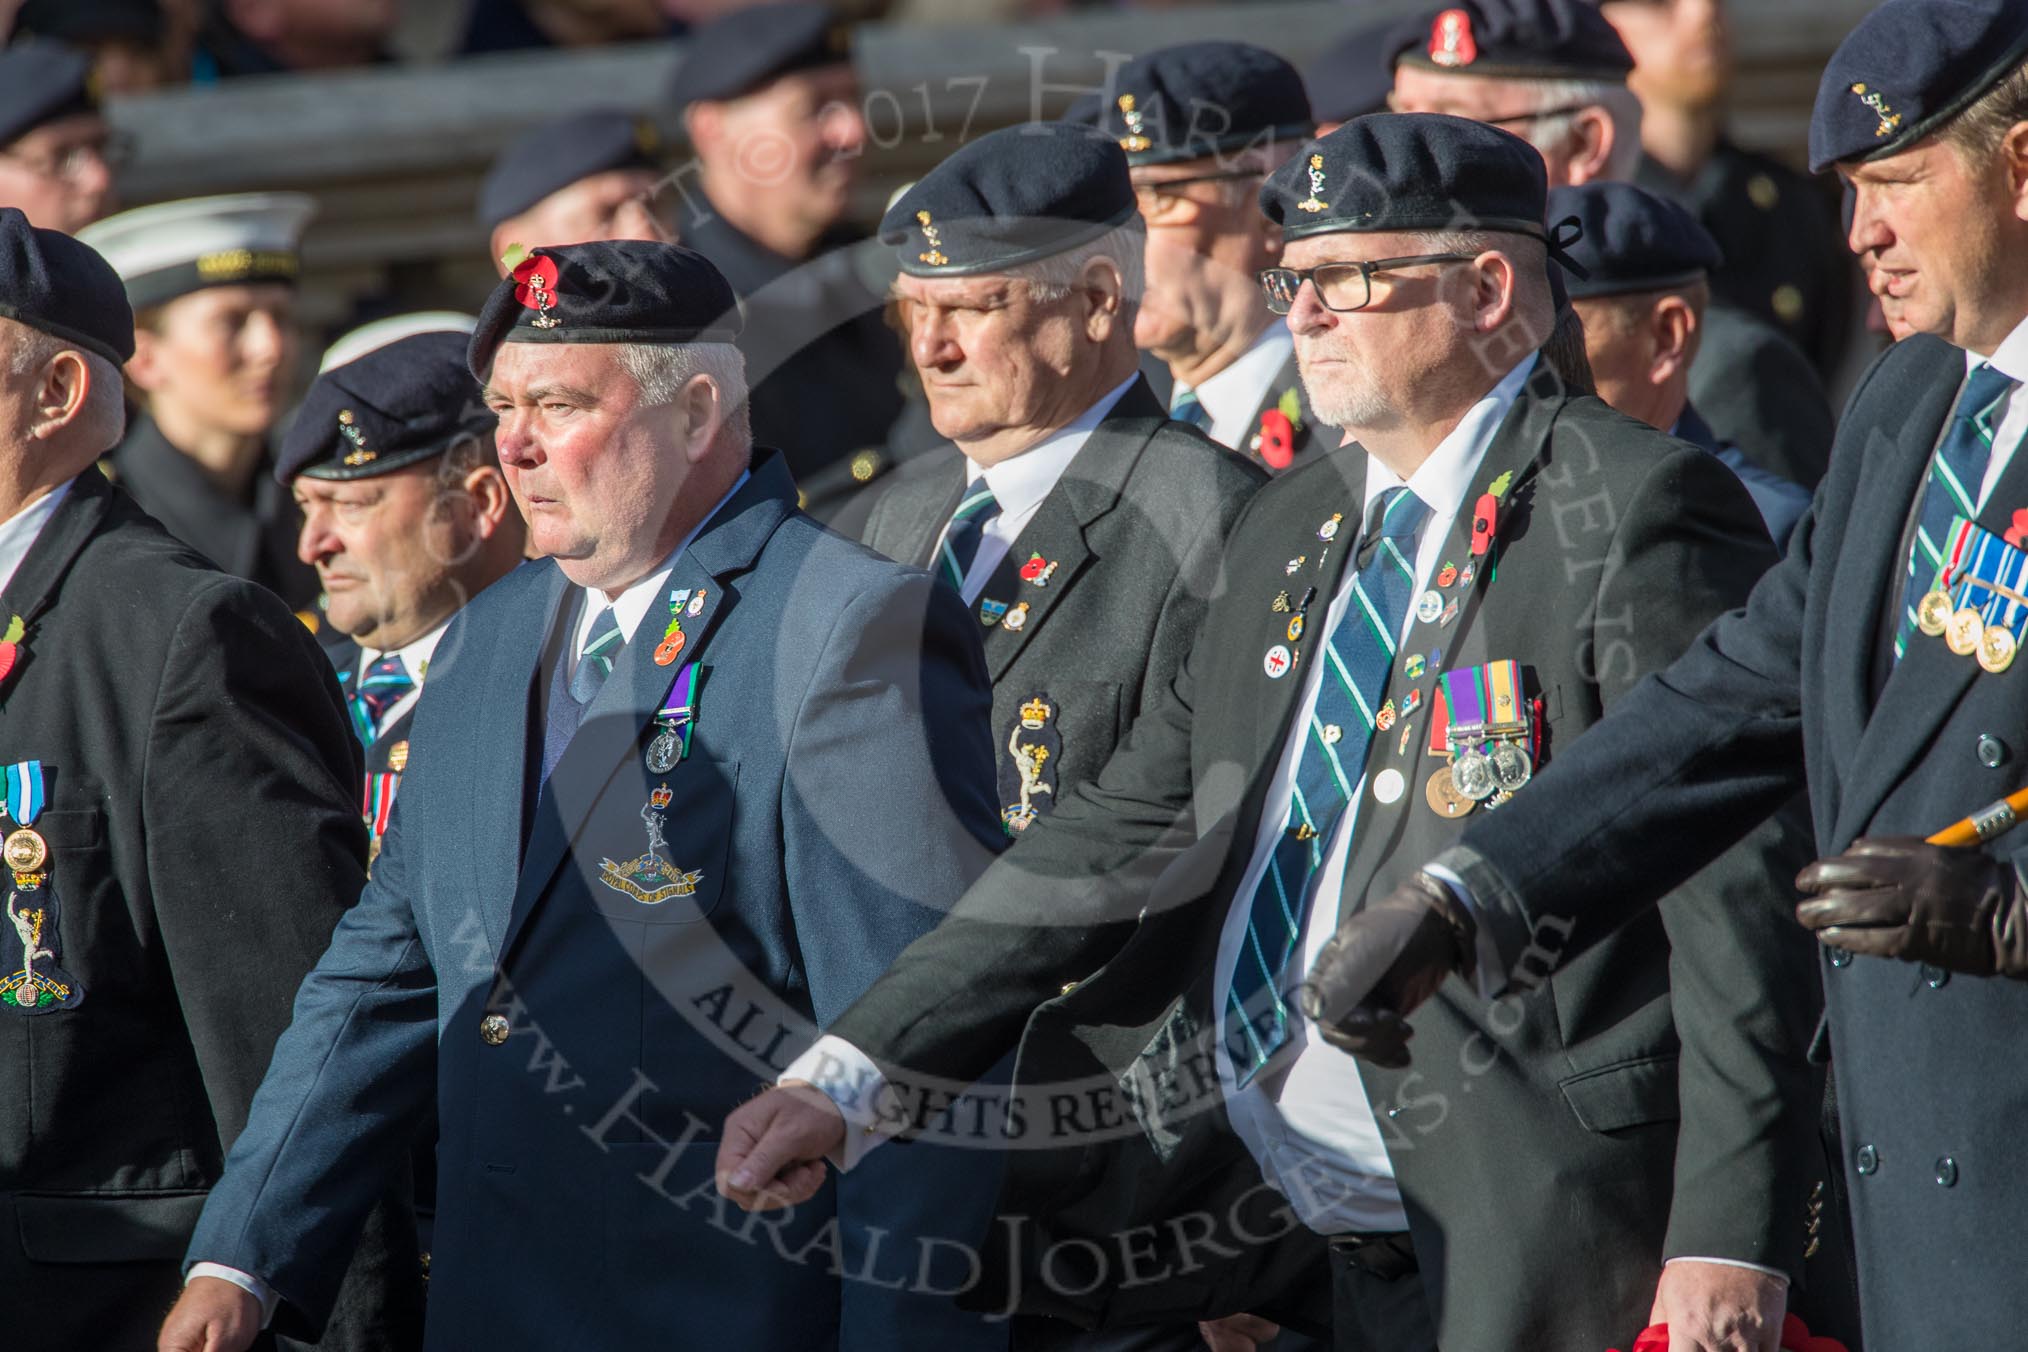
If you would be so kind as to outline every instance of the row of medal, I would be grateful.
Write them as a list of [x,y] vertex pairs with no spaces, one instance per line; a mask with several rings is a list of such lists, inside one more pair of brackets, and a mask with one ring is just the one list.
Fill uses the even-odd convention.
[[[1376,736],[1402,726],[1393,754],[1406,757],[1414,730],[1411,720],[1427,702],[1431,707],[1427,751],[1448,761],[1425,782],[1425,801],[1438,815],[1455,820],[1481,804],[1497,808],[1530,780],[1539,757],[1542,700],[1525,698],[1519,664],[1511,660],[1441,672],[1444,650],[1441,646],[1407,655],[1399,666],[1402,678],[1418,684],[1426,674],[1439,673],[1425,700],[1424,686],[1412,683],[1398,702],[1390,696],[1375,715]],[[1416,597],[1415,614],[1419,623],[1445,629],[1455,622],[1480,564],[1489,551],[1499,507],[1512,476],[1502,474],[1475,503],[1471,555],[1462,567],[1445,560],[1430,587]],[[1281,679],[1298,665],[1310,607],[1317,599],[1318,588],[1308,585],[1298,598],[1283,589],[1271,600],[1271,611],[1288,614],[1286,644],[1276,643],[1263,655],[1263,669],[1271,679]],[[1371,777],[1372,794],[1383,804],[1398,802],[1407,790],[1402,770],[1389,766]],[[1315,533],[1324,546],[1313,565],[1321,573],[1344,518],[1335,512]],[[1310,561],[1300,554],[1286,562],[1284,573],[1294,577]],[[1343,730],[1326,726],[1324,739],[1335,744]]]
[[1995,675],[2008,669],[2017,654],[2028,619],[2028,554],[1961,516],[1953,519],[1935,581],[1917,605],[1917,627],[1926,636],[1943,638],[1953,654],[1975,657],[1982,669]]

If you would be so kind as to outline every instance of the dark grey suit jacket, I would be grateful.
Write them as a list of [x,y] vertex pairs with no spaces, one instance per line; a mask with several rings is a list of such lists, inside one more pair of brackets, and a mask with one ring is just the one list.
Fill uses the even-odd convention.
[[[1211,609],[1172,692],[1149,707],[1107,767],[994,865],[941,927],[915,945],[832,1029],[882,1063],[892,1082],[974,1075],[1018,1038],[1024,1145],[1016,1150],[1002,1208],[1031,1217],[1010,1267],[1029,1265],[1030,1307],[1089,1323],[1149,1322],[1263,1308],[1318,1274],[1291,1251],[1291,1224],[1264,1221],[1259,1171],[1225,1124],[1212,1058],[1218,939],[1258,835],[1263,802],[1290,730],[1300,683],[1270,679],[1261,658],[1287,625],[1271,604],[1300,554],[1321,596],[1334,594],[1349,547],[1317,559],[1318,524],[1334,513],[1360,520],[1366,457],[1356,447],[1339,450],[1264,487],[1231,533]],[[1816,1095],[1803,1054],[1817,1005],[1806,950],[1777,890],[1807,852],[1770,828],[1682,887],[1661,912],[1558,971],[1537,993],[1494,1008],[1456,979],[1417,1016],[1412,1070],[1359,1072],[1397,1170],[1446,1352],[1604,1348],[1642,1327],[1665,1256],[1725,1257],[1800,1271],[1808,1192],[1821,1172]],[[1423,753],[1435,669],[1513,658],[1545,705],[1545,756],[1552,763],[1648,672],[1664,667],[1711,617],[1738,603],[1774,556],[1756,512],[1728,467],[1561,386],[1539,369],[1492,442],[1472,491],[1511,471],[1494,568],[1481,564],[1452,624],[1419,625],[1402,646],[1389,694],[1424,691],[1407,731],[1374,738],[1365,771],[1399,770],[1413,788],[1396,803],[1363,802],[1345,877],[1345,905],[1385,891],[1462,830],[1427,806],[1421,788],[1442,762]],[[1446,554],[1466,559],[1473,512],[1466,502]],[[1445,657],[1411,679],[1406,659],[1438,645]],[[1073,1282],[1051,1252],[1085,1254]]]
[[[1010,750],[1028,704],[1046,702],[1057,742],[1042,771],[1050,792],[1030,794],[1030,803],[1045,816],[1072,786],[1097,772],[1139,713],[1167,690],[1198,631],[1227,532],[1265,475],[1198,432],[1169,418],[1143,381],[1135,382],[1094,430],[973,603],[972,612],[985,627],[984,648],[994,690],[992,729],[1003,793],[1003,815],[1017,804],[1020,777]],[[966,486],[965,460],[952,448],[905,466],[869,518],[863,541],[900,562],[927,566]],[[1036,555],[1054,569],[1045,577],[1023,578],[1022,569]]]

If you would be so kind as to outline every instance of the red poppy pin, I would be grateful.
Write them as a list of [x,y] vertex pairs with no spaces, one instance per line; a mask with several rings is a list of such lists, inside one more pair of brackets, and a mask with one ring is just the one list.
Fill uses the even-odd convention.
[[538,311],[538,316],[531,322],[536,327],[548,329],[558,326],[560,320],[550,313],[555,303],[559,275],[556,261],[548,255],[532,254],[513,269],[511,276],[516,285],[515,297],[526,308]]
[[21,616],[15,614],[5,629],[4,638],[0,638],[0,685],[4,685],[11,675],[24,651],[22,641],[25,635],[25,624]]
[[2017,548],[2028,548],[2028,507],[2013,511],[2010,528],[2003,534],[2006,543]]
[[1293,461],[1295,430],[1290,418],[1276,408],[1262,412],[1259,430],[1254,442],[1254,450],[1269,468],[1279,471],[1287,468]]

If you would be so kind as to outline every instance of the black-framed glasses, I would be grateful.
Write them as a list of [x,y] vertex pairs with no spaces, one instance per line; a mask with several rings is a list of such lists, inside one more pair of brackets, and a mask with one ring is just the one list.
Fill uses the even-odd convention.
[[1452,252],[1400,257],[1360,262],[1330,262],[1309,269],[1269,268],[1256,274],[1272,312],[1281,316],[1289,313],[1304,282],[1311,283],[1324,307],[1336,312],[1358,311],[1372,300],[1372,278],[1375,274],[1415,265],[1470,261],[1478,255]]
[[1533,122],[1554,117],[1574,114],[1598,105],[1591,103],[1572,103],[1532,112],[1514,114],[1501,117],[1476,119],[1486,124],[1499,127]]

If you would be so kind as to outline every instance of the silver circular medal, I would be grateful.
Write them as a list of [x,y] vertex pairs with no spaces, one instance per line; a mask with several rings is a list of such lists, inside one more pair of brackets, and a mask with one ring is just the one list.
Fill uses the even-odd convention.
[[681,759],[681,742],[676,732],[665,728],[650,743],[645,754],[645,765],[652,773],[663,774],[673,770]]
[[1491,748],[1489,756],[1492,773],[1499,789],[1510,794],[1524,786],[1532,776],[1532,761],[1527,751],[1519,745],[1509,742],[1501,742]]
[[1418,620],[1424,623],[1434,623],[1442,614],[1444,607],[1444,597],[1437,591],[1433,589],[1424,591],[1417,600],[1416,613]]
[[1497,786],[1491,761],[1484,752],[1474,746],[1459,751],[1453,761],[1451,769],[1454,786],[1461,795],[1475,802],[1483,801],[1492,796]]

